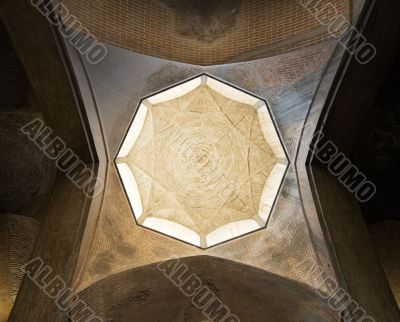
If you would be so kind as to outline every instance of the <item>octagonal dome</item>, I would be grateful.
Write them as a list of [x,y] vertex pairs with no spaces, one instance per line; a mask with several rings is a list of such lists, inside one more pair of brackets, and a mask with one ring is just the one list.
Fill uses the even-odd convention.
[[206,248],[265,227],[288,165],[288,161],[275,126],[265,101],[213,78],[207,75],[202,75],[158,93],[141,101],[115,160],[118,171],[136,220],[138,224],[202,248]]

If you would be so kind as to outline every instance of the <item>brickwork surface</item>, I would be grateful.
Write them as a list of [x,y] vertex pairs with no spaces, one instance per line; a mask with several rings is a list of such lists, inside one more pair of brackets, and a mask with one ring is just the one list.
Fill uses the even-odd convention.
[[[182,13],[178,13],[171,7],[160,1],[154,0],[63,0],[71,14],[75,15],[83,25],[101,41],[132,50],[139,53],[177,61],[201,65],[207,65],[220,64],[236,58],[238,55],[271,45],[271,50],[266,49],[264,56],[268,56],[285,53],[321,42],[330,37],[324,30],[315,32],[316,29],[321,28],[319,21],[302,6],[298,0],[244,0],[238,4],[233,24],[224,29],[217,22],[215,28],[221,28],[221,34],[211,41],[203,41],[190,35],[185,35],[180,32],[184,23],[191,24],[187,21],[182,21]],[[350,13],[349,0],[334,0],[333,3],[338,11],[348,17]],[[286,39],[290,42],[282,44]]]

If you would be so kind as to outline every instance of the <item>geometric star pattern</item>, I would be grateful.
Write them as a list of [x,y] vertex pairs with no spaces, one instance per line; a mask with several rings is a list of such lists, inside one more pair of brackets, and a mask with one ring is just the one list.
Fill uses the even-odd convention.
[[118,171],[137,223],[143,226],[202,248],[207,248],[265,227],[288,165],[288,160],[266,102],[256,97],[207,75],[204,74],[195,78],[146,98],[141,101],[115,160]]

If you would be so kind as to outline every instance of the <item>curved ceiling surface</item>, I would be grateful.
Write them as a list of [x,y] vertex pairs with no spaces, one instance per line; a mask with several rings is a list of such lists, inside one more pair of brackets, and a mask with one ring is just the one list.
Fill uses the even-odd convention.
[[142,100],[116,158],[116,165],[133,211],[138,224],[200,247],[206,248],[265,227],[286,170],[288,161],[266,103],[258,98],[206,75],[202,75]]
[[[81,23],[95,36],[101,41],[147,55],[175,61],[199,65],[215,65],[241,61],[247,61],[289,52],[318,43],[331,37],[325,25],[321,26],[316,13],[312,14],[297,0],[234,0],[226,1],[204,0],[92,0],[83,1],[75,0],[62,0],[75,19],[66,19],[66,24],[73,27]],[[333,19],[340,14],[350,21],[351,6],[349,0],[334,0],[323,11],[324,19]]]
[[[175,268],[169,277],[159,267],[165,263],[148,265],[123,272],[104,279],[96,283],[79,293],[80,298],[86,302],[99,316],[105,320],[150,322],[159,321],[179,321],[192,322],[215,321],[237,321],[237,319],[225,319],[217,314],[225,311],[217,308],[207,317],[203,314],[212,301],[203,301],[202,307],[192,298],[184,294],[178,284],[172,283],[175,269],[181,274],[179,267],[187,267],[187,272],[184,277],[180,276],[182,283],[191,273],[201,278],[201,283],[210,289],[212,293],[242,321],[263,322],[283,322],[292,321],[323,322],[338,322],[340,318],[324,299],[325,294],[303,284],[256,268],[231,261],[209,256],[195,256],[167,262],[165,264]],[[171,302],[165,299],[173,299]]]

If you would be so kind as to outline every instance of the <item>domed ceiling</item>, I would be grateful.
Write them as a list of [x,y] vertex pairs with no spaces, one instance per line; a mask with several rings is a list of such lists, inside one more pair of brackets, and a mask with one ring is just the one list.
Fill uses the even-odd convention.
[[202,75],[193,79],[142,100],[116,159],[116,164],[135,217],[139,224],[202,248],[206,248],[261,228],[265,226],[286,170],[288,162],[266,103],[262,100],[206,75]]

